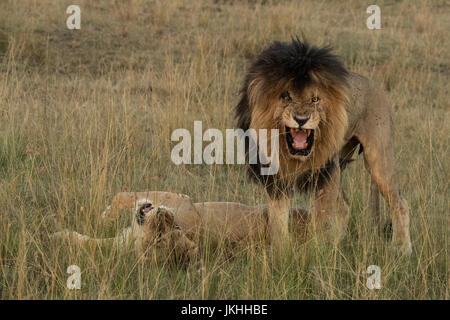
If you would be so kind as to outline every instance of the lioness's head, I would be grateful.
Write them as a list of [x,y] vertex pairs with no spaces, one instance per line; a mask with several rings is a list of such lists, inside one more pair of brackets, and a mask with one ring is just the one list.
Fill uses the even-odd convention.
[[[248,71],[242,91],[242,97],[236,109],[239,127],[245,130],[250,128],[257,129],[279,129],[280,170],[281,174],[288,175],[304,170],[317,169],[324,165],[341,147],[347,126],[347,117],[346,106],[348,99],[347,71],[329,47],[319,48],[301,42],[297,39],[293,39],[291,43],[275,42],[260,54]],[[270,137],[266,147],[270,151]]]
[[176,224],[173,211],[169,208],[162,206],[155,207],[150,203],[145,203],[137,210],[137,222],[142,228],[144,239],[143,246],[147,253],[151,252],[159,259],[165,259],[169,258],[178,263],[187,263],[196,257],[198,253],[198,248],[196,244],[186,236],[185,232]]

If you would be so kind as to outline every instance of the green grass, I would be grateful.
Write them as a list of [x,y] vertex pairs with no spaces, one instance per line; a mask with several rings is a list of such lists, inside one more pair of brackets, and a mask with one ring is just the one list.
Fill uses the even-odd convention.
[[[163,1],[77,1],[81,8],[81,31],[67,31],[65,10],[71,1],[44,0],[37,2],[8,0],[0,5],[0,299],[304,299],[449,299],[449,136],[449,47],[448,36],[450,7],[446,1],[380,1],[382,30],[366,29],[366,5],[358,1],[189,1],[185,0]],[[350,199],[351,215],[348,233],[339,246],[334,248],[313,239],[304,244],[298,243],[277,263],[266,250],[252,247],[240,248],[231,259],[224,252],[223,246],[203,246],[199,262],[185,269],[144,259],[138,252],[51,242],[47,237],[50,233],[67,228],[98,237],[109,236],[128,224],[127,218],[106,226],[99,215],[118,191],[163,190],[186,193],[195,201],[237,201],[249,204],[264,203],[263,188],[247,180],[244,166],[175,166],[170,159],[170,133],[177,128],[193,129],[193,120],[202,120],[204,128],[234,128],[233,110],[246,66],[256,54],[273,40],[289,40],[292,35],[303,35],[316,45],[332,44],[348,68],[383,84],[393,107],[398,178],[402,194],[410,203],[413,252],[410,258],[401,258],[391,254],[389,241],[375,232],[369,207],[369,179],[360,158],[344,173],[343,183]],[[81,267],[82,273],[82,290],[66,290],[66,268],[73,263]],[[366,268],[373,264],[382,268],[382,290],[366,289]],[[296,198],[297,205],[307,208],[309,196]],[[388,218],[389,211],[383,206],[384,220]]]

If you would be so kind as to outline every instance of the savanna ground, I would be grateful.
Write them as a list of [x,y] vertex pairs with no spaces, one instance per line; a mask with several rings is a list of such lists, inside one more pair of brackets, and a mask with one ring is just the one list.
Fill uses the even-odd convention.
[[[65,10],[73,1],[39,0],[5,0],[0,4],[0,299],[414,299],[449,299],[449,293],[449,101],[450,48],[448,38],[450,7],[449,1],[380,1],[382,30],[368,30],[366,9],[371,1],[229,1],[223,0],[121,1],[76,1],[81,8],[81,30],[67,30]],[[273,262],[268,251],[252,246],[240,250],[231,258],[224,254],[221,244],[203,246],[200,261],[186,269],[149,261],[133,250],[119,251],[110,247],[77,246],[68,242],[54,243],[47,237],[53,232],[67,228],[98,237],[111,236],[130,222],[127,217],[107,226],[99,215],[118,191],[163,190],[186,193],[196,201],[237,201],[249,204],[264,203],[264,193],[261,186],[248,181],[243,165],[198,165],[176,166],[170,160],[172,131],[178,128],[193,130],[193,120],[202,120],[204,128],[235,128],[233,110],[245,69],[253,57],[273,40],[289,41],[292,35],[300,35],[317,45],[331,44],[349,69],[371,78],[383,85],[392,104],[395,129],[397,167],[400,187],[411,208],[412,255],[408,259],[392,254],[388,240],[376,233],[369,207],[369,182],[361,157],[345,171],[343,181],[350,201],[351,216],[347,235],[336,249],[314,240],[294,245],[281,264]],[[382,290],[368,290],[365,269],[370,265],[381,266]],[[82,290],[68,290],[66,268],[72,264],[80,266],[82,273]],[[296,205],[308,208],[309,196],[296,197]],[[384,220],[389,216],[383,204]]]

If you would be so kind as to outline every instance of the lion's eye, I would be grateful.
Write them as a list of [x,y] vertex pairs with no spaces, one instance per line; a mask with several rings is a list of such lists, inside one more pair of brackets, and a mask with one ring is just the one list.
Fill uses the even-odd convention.
[[319,101],[320,99],[321,98],[314,96],[316,97],[312,97],[312,102],[315,103]]
[[285,101],[290,101],[288,102],[292,101],[292,99],[288,91],[283,92],[280,96],[280,98],[284,100]]

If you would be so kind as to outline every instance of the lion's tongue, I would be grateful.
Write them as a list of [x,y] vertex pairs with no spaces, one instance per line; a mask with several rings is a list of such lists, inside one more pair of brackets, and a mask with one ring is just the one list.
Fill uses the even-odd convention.
[[294,144],[293,142],[293,147],[297,149],[302,149],[306,148],[307,135],[306,132],[302,131],[297,131],[295,132],[291,131],[291,134],[293,138]]

